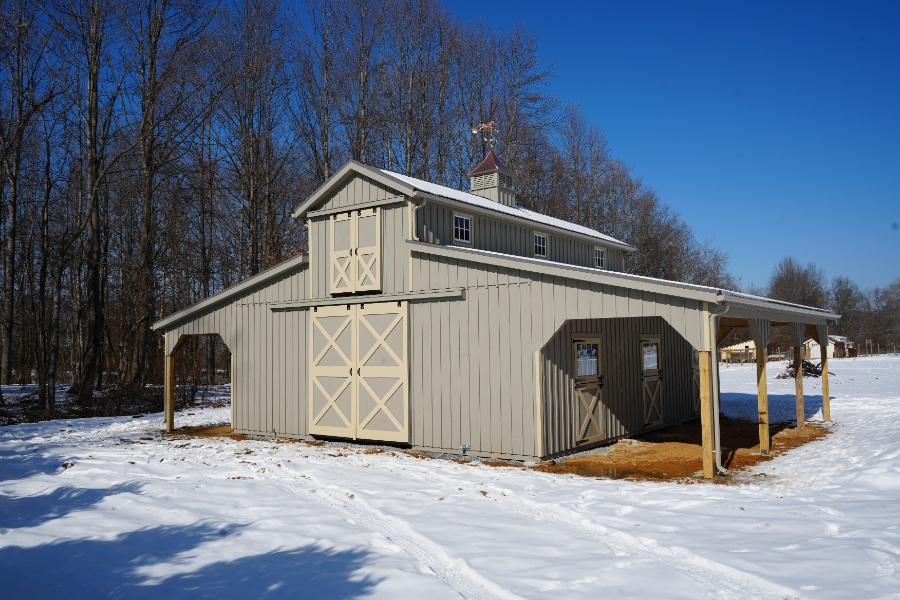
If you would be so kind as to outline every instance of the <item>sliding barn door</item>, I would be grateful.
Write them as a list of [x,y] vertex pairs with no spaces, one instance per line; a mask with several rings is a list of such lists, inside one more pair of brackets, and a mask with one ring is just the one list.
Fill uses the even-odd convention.
[[409,440],[408,413],[407,308],[406,303],[378,303],[364,305],[359,308],[358,325],[358,416],[356,437],[364,439],[386,441],[405,442]]
[[355,383],[356,353],[356,329],[355,307],[342,306],[320,307],[311,314],[311,351],[309,405],[309,433],[314,434],[341,437],[354,437],[356,418]]
[[311,313],[309,419],[309,434],[381,441],[409,442],[407,303],[383,302],[361,305],[324,306]]

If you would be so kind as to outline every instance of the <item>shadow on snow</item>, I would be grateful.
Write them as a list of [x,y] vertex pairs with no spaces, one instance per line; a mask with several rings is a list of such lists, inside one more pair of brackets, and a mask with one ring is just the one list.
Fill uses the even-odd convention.
[[[757,394],[723,392],[721,396],[721,408],[728,417],[747,420],[756,421],[758,417]],[[796,421],[796,397],[792,394],[768,394],[769,422],[773,424]],[[823,399],[821,394],[811,395],[806,394],[804,398],[804,419],[810,419],[822,411]]]
[[134,482],[127,482],[107,488],[79,488],[65,485],[43,495],[15,496],[0,495],[0,528],[10,529],[36,527],[45,522],[63,517],[73,512],[94,507],[108,497],[124,493],[139,494],[144,485]]
[[240,526],[221,527],[206,523],[188,526],[155,527],[121,535],[112,540],[76,540],[50,543],[31,548],[9,547],[0,549],[0,573],[5,573],[3,596],[12,598],[51,597],[94,598],[104,596],[119,598],[153,597],[182,598],[208,597],[223,598],[353,598],[368,595],[380,580],[356,572],[365,565],[368,553],[364,551],[333,551],[314,546],[265,553],[233,560],[220,560],[191,572],[151,578],[141,574],[142,569],[170,561],[177,565],[177,556],[240,531]]

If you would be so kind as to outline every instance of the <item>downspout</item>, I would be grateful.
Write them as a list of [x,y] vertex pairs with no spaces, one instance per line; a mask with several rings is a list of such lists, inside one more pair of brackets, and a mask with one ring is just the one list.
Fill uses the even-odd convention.
[[718,370],[719,359],[717,343],[717,319],[729,311],[730,305],[722,299],[716,304],[721,310],[713,311],[709,311],[709,342],[712,350],[711,355],[715,361],[711,368],[713,394],[713,409],[714,413],[713,417],[715,466],[718,473],[727,473],[727,469],[725,469],[721,462],[720,429],[720,418],[719,368]]
[[420,208],[424,207],[427,201],[425,197],[419,197],[415,192],[412,197],[413,201],[413,206],[411,220],[412,236],[415,241],[421,241],[418,236],[417,219],[417,212]]

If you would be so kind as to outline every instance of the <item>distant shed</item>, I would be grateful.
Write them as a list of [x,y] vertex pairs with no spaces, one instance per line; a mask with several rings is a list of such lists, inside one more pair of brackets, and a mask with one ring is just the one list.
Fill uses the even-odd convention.
[[[772,326],[787,326],[797,347],[807,338],[824,339],[837,314],[722,290],[622,273],[630,245],[584,227],[535,213],[515,205],[514,176],[492,152],[472,173],[471,194],[350,161],[293,213],[308,227],[311,250],[154,324],[165,336],[168,429],[174,428],[174,355],[188,336],[219,334],[233,354],[233,424],[236,432],[304,438],[325,437],[397,443],[424,450],[536,461],[700,417],[704,425],[704,474],[711,477],[719,460],[715,349],[727,333],[737,327],[749,327],[760,347],[757,366],[765,374],[765,346]],[[763,451],[768,448],[767,395],[760,387],[760,435]],[[802,424],[802,380],[797,380],[798,421]]]

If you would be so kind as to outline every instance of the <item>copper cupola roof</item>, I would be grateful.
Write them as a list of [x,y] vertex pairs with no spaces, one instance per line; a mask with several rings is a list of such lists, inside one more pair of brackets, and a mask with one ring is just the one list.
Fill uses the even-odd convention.
[[514,177],[516,175],[503,164],[492,149],[491,149],[482,162],[470,172],[468,174],[469,177],[484,174],[497,172]]

